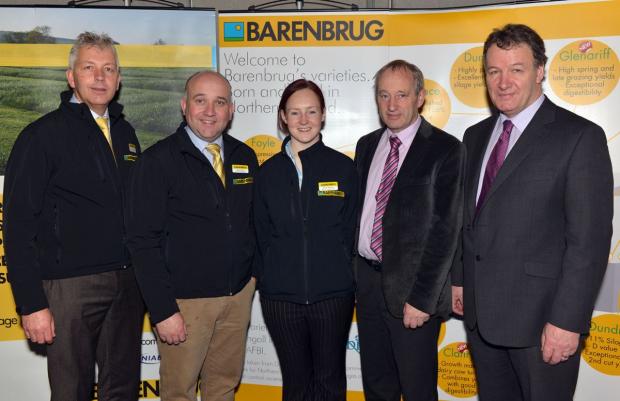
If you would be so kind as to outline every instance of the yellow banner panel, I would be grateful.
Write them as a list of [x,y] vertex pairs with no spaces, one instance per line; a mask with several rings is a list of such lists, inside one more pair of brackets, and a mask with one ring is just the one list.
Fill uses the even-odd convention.
[[390,38],[390,45],[400,46],[457,43],[482,43],[493,28],[497,28],[509,23],[522,23],[531,26],[545,39],[576,37],[577,31],[581,37],[616,35],[620,33],[620,25],[617,20],[620,15],[620,1],[613,1],[578,3],[561,3],[552,5],[523,7],[517,6],[459,12],[445,12],[434,14],[409,14],[391,15],[386,30]]
[[327,46],[385,46],[389,44],[386,39],[385,28],[387,15],[358,13],[354,14],[333,15],[327,14],[318,15],[314,14],[307,15],[259,16],[244,17],[240,16],[219,16],[219,27],[220,47],[272,47]]
[[327,14],[248,16],[219,16],[219,27],[220,47],[294,47],[355,46],[402,46],[459,43],[482,43],[492,29],[508,23],[524,23],[533,27],[546,39],[574,37],[578,31],[580,37],[605,36],[620,34],[618,19],[620,12],[620,0],[577,3],[558,3],[550,5],[497,7],[489,9],[474,9],[469,11],[385,13]]
[[68,64],[68,57],[71,45],[49,44],[0,44],[0,66],[15,67],[66,67]]
[[[213,50],[211,46],[201,45],[184,46],[180,45],[117,45],[117,49],[122,67],[157,67],[164,68],[187,67],[194,67],[213,68]],[[68,57],[71,45],[62,44],[0,44],[0,66],[21,67],[66,67],[68,63]]]
[[22,328],[20,319],[17,314],[15,305],[12,294],[11,288],[9,284],[3,245],[3,234],[2,230],[3,226],[3,208],[2,195],[0,192],[0,341],[12,341],[26,339]]
[[124,67],[162,67],[166,68],[183,67],[195,67],[210,68],[214,67],[212,58],[213,52],[211,46],[203,45],[160,45],[156,46],[152,45],[121,45],[117,47],[121,64]]

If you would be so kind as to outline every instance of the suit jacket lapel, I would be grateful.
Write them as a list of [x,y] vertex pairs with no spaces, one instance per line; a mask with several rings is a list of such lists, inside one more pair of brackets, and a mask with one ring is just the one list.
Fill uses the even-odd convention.
[[475,137],[477,140],[473,142],[470,148],[468,148],[468,157],[470,161],[468,168],[473,174],[470,179],[466,184],[466,212],[473,218],[475,211],[478,185],[480,177],[484,155],[494,128],[497,116],[492,117],[487,119],[486,123],[479,130],[480,134]]
[[555,112],[555,106],[547,98],[545,100],[528,125],[512,149],[507,156],[494,181],[486,197],[487,202],[507,179],[535,148],[541,137],[547,132],[546,125],[554,120]]
[[416,166],[422,161],[428,149],[428,139],[433,133],[432,127],[423,117],[420,126],[415,136],[399,170],[394,185],[394,190],[398,188],[400,183],[410,172],[415,170]]

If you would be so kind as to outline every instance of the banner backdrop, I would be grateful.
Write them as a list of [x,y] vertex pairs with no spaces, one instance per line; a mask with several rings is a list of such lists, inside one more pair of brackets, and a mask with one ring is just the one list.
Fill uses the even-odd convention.
[[[552,101],[601,125],[607,134],[615,172],[620,171],[620,151],[617,137],[620,133],[620,119],[617,112],[620,102],[618,53],[620,49],[620,1],[582,3],[572,2],[437,12],[219,14],[220,72],[231,81],[236,109],[231,133],[253,147],[261,162],[280,150],[282,136],[277,130],[277,108],[283,88],[294,79],[305,78],[320,84],[326,98],[327,112],[323,140],[328,145],[352,157],[359,137],[380,127],[373,92],[373,78],[376,71],[390,60],[401,58],[414,63],[424,72],[427,95],[422,115],[433,124],[460,138],[467,128],[490,114],[482,68],[482,44],[492,29],[510,22],[529,24],[545,38],[549,60],[543,90]],[[575,401],[614,401],[620,399],[620,263],[620,236],[615,234],[607,275],[598,300],[590,338],[582,355],[583,360]],[[276,355],[255,299],[249,336],[244,377],[238,397],[242,400],[279,400],[281,379]],[[461,321],[453,319],[443,325],[437,349],[439,360],[439,395],[441,400],[477,399],[476,383]],[[357,324],[354,320],[347,347],[348,400],[362,400]]]
[[[544,89],[551,100],[598,123],[605,129],[616,175],[620,168],[620,118],[616,111],[620,103],[618,52],[620,48],[620,1],[570,2],[438,12],[221,14],[217,26],[220,54],[215,51],[216,23],[214,12],[113,9],[0,8],[0,175],[16,135],[30,122],[58,105],[58,93],[65,88],[64,73],[70,40],[85,29],[108,32],[118,43],[123,72],[124,80],[120,101],[125,104],[128,118],[138,130],[142,144],[147,146],[173,130],[181,118],[178,105],[184,80],[193,70],[216,67],[231,81],[236,110],[231,134],[252,146],[262,162],[280,149],[281,137],[276,128],[276,110],[282,90],[292,80],[303,77],[316,81],[323,89],[327,103],[327,124],[323,132],[325,143],[353,157],[356,139],[379,126],[372,88],[374,73],[389,60],[401,57],[418,65],[426,75],[427,100],[422,113],[429,121],[460,138],[467,127],[489,115],[482,70],[481,45],[490,30],[509,22],[528,23],[545,38],[549,59]],[[620,236],[615,233],[610,254],[610,263],[599,297],[583,359],[575,401],[618,401],[620,385]],[[50,398],[42,350],[25,342],[6,277],[6,264],[0,248],[0,399],[34,401]],[[277,401],[281,395],[281,380],[277,358],[255,298],[248,341],[244,377],[236,399],[243,401]],[[442,326],[437,350],[439,358],[439,392],[441,400],[477,400],[475,378],[461,322],[453,319]],[[150,327],[146,323],[142,343],[142,381],[138,393],[142,399],[159,399],[159,355]],[[363,400],[359,364],[359,343],[354,319],[347,345],[348,400]]]
[[[26,125],[59,106],[60,100],[59,93],[67,88],[65,75],[70,47],[78,34],[86,30],[107,33],[116,41],[121,67],[122,82],[119,100],[125,107],[123,112],[136,129],[141,145],[145,148],[174,131],[182,119],[179,103],[183,94],[185,79],[196,70],[217,69],[216,14],[213,10],[184,10],[109,8],[63,8],[55,7],[33,8],[0,7],[0,175],[3,175],[10,150],[17,136]],[[36,401],[50,398],[43,348],[31,346],[25,341],[8,282],[4,250],[0,248],[0,400]],[[142,362],[142,382],[137,390],[142,398],[159,398],[159,356],[150,327],[145,321]],[[93,399],[97,398],[96,385]]]

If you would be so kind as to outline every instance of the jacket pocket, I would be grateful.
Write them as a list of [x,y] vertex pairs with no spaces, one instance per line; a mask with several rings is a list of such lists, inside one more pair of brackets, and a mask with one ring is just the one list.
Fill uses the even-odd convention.
[[531,276],[544,278],[555,279],[559,277],[561,269],[561,263],[553,263],[531,262],[524,262],[524,270],[526,274]]
[[399,185],[406,186],[410,186],[427,185],[431,183],[431,177],[429,176],[425,176],[421,177],[404,177],[399,183]]

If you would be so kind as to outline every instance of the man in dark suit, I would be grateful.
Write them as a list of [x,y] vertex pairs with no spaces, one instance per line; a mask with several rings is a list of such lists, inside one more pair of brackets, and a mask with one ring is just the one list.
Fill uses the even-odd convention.
[[360,219],[358,250],[359,254],[356,265],[357,287],[357,314],[361,351],[362,377],[366,401],[399,401],[402,395],[406,401],[419,400],[437,400],[437,342],[441,321],[450,312],[450,286],[448,274],[456,248],[462,217],[462,183],[465,155],[463,145],[452,136],[432,126],[417,113],[425,98],[423,73],[415,66],[402,60],[394,60],[380,69],[375,78],[376,101],[384,127],[361,138],[357,145],[355,162],[362,185],[361,191],[364,201]]
[[500,30],[493,31],[484,43],[484,59],[488,93],[498,112],[467,130],[464,139],[468,154],[462,251],[462,257],[455,258],[453,273],[453,308],[458,315],[464,313],[469,343],[478,380],[479,396],[482,401],[543,400],[572,400],[578,374],[580,339],[588,330],[594,303],[607,263],[612,230],[613,198],[612,170],[604,132],[597,125],[555,105],[543,95],[542,84],[546,59],[544,42],[536,32],[524,25],[507,25]]

